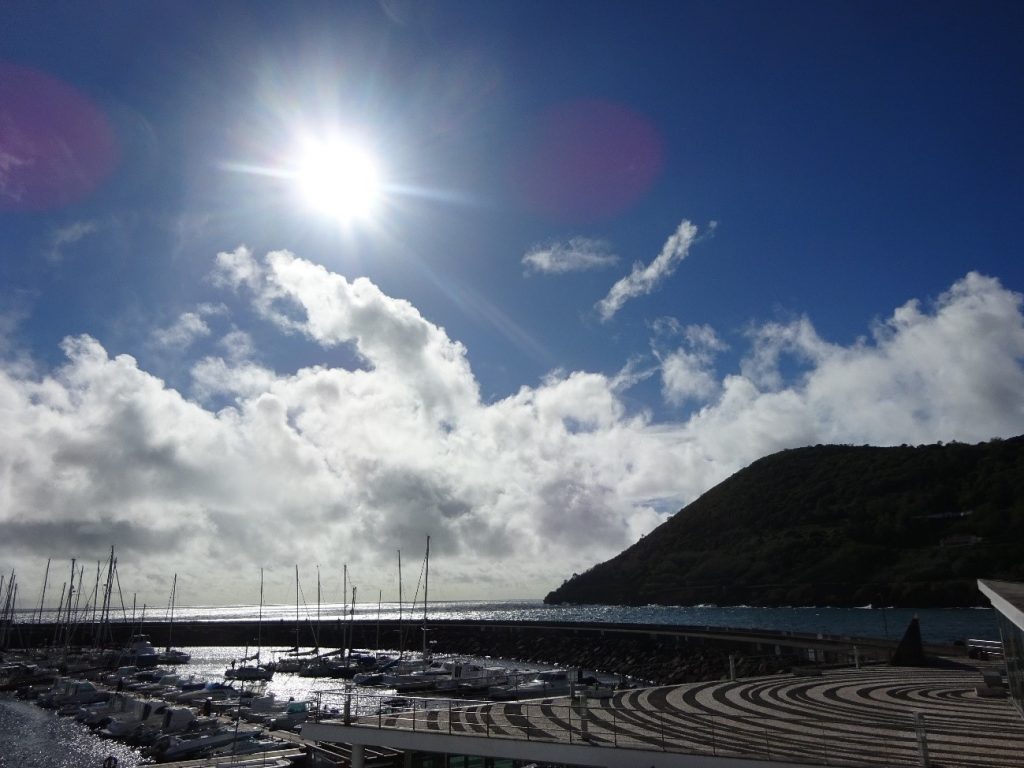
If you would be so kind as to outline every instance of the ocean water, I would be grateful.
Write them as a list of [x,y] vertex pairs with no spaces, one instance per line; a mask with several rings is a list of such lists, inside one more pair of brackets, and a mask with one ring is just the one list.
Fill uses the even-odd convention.
[[139,754],[130,748],[118,742],[103,740],[91,733],[87,727],[69,718],[58,717],[53,711],[40,708],[31,703],[0,695],[0,768],[99,768],[109,755],[118,759],[118,768],[134,768],[144,762]]

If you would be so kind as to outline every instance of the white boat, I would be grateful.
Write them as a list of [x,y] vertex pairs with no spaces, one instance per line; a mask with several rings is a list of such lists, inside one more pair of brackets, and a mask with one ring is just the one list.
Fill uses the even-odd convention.
[[94,729],[104,728],[114,717],[123,716],[129,712],[134,711],[136,704],[140,699],[137,695],[130,693],[114,693],[108,701],[81,707],[75,719]]
[[166,709],[167,705],[162,702],[131,697],[126,697],[123,711],[111,717],[105,726],[99,730],[99,735],[109,738],[125,738],[130,735],[146,721],[158,706],[162,705]]
[[206,683],[203,687],[187,691],[183,691],[175,695],[169,695],[165,698],[181,703],[201,702],[208,698],[215,700],[220,700],[231,697],[237,696],[238,690],[229,684],[215,681]]
[[308,700],[294,701],[289,702],[284,712],[269,721],[268,726],[271,730],[292,730],[298,725],[307,721],[309,717],[315,710],[315,702]]
[[76,711],[81,706],[105,701],[111,697],[110,692],[101,690],[91,681],[66,678],[57,678],[51,688],[38,697],[37,703],[44,707],[53,708],[59,708],[73,705]]
[[[272,662],[265,665],[251,665],[243,664],[239,666],[232,666],[225,671],[224,676],[228,679],[243,681],[268,681],[272,679],[276,669],[276,664]],[[258,654],[256,658],[258,661]]]
[[352,677],[353,683],[370,686],[375,685],[394,686],[402,682],[415,683],[428,682],[424,687],[429,687],[429,682],[439,676],[449,675],[451,670],[444,666],[445,662],[438,662],[432,663],[420,658],[395,658],[380,665],[376,670],[358,673]]
[[166,694],[179,690],[178,685],[180,679],[177,674],[168,674],[161,676],[154,681],[132,689],[134,691],[152,697],[161,697]]
[[284,712],[291,700],[287,701],[278,701],[273,693],[260,696],[256,696],[240,706],[237,715],[246,722],[264,724],[270,719]]
[[505,685],[509,682],[508,671],[505,667],[486,667],[473,662],[464,662],[454,665],[450,676],[437,679],[434,684],[435,691],[460,692],[484,691],[496,686]]
[[218,747],[223,747],[241,741],[253,738],[262,730],[258,728],[237,729],[233,727],[220,727],[213,731],[205,731],[196,733],[188,732],[177,734],[169,734],[159,737],[154,744],[146,753],[160,762],[180,761]]
[[124,694],[116,693],[107,701],[80,706],[74,717],[76,721],[91,727],[97,727],[105,725],[104,721],[123,710]]
[[500,700],[545,697],[566,695],[570,692],[571,682],[568,671],[561,669],[553,669],[539,672],[533,679],[507,685],[493,687],[488,690],[488,698]]
[[142,669],[154,667],[159,663],[159,654],[150,641],[149,637],[143,633],[132,636],[128,647],[122,654],[122,658],[129,663],[134,665]]
[[135,691],[139,691],[143,689],[148,689],[155,683],[168,675],[173,675],[168,670],[157,667],[143,670],[137,672],[129,678],[122,679],[122,690]]
[[299,658],[293,655],[282,657],[278,657],[276,661],[276,671],[284,673],[299,673],[310,663],[308,658]]
[[191,655],[183,651],[175,649],[168,648],[158,654],[159,658],[159,663],[164,664],[176,665],[189,663],[191,659]]
[[134,665],[119,666],[115,671],[104,676],[101,681],[107,685],[112,686],[116,686],[120,683],[125,682],[139,671],[138,667]]
[[166,705],[157,707],[135,732],[133,741],[137,744],[151,744],[164,735],[179,733],[186,731],[196,722],[196,716],[192,709],[183,706]]

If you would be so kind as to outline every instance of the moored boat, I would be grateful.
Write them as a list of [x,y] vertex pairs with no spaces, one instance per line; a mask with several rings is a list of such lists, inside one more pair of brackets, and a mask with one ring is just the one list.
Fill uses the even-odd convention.
[[498,700],[518,699],[565,695],[570,692],[571,684],[570,676],[567,670],[561,669],[553,669],[539,672],[532,679],[505,685],[492,687],[488,691],[488,698]]

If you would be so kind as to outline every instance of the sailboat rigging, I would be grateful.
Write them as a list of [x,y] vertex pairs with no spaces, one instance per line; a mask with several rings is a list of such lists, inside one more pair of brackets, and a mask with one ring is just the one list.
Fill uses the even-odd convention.
[[159,654],[159,662],[163,664],[179,664],[188,663],[191,658],[190,654],[182,651],[173,649],[172,644],[174,620],[174,612],[176,600],[176,590],[177,574],[175,573],[173,578],[170,602],[167,645],[164,651]]
[[[241,659],[241,665],[235,666],[234,660],[231,667],[225,671],[225,677],[229,679],[246,680],[272,680],[276,666],[273,662],[263,665],[259,663],[261,648],[262,613],[264,594],[264,573],[261,567],[260,574],[260,594],[259,615],[257,627],[257,652],[252,656],[246,656]],[[256,665],[246,665],[250,661],[256,661]]]

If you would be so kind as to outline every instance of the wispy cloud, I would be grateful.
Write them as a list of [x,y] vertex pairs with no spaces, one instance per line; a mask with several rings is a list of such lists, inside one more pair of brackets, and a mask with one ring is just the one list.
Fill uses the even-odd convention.
[[58,262],[63,259],[64,249],[68,246],[76,243],[97,231],[99,225],[94,221],[78,221],[59,228],[53,232],[47,257],[51,262]]
[[[25,194],[24,186],[17,177],[16,168],[32,164],[31,158],[24,158],[10,152],[7,146],[0,145],[0,197],[15,203],[19,203]],[[8,140],[12,146],[15,142]],[[14,139],[20,138],[15,135]]]
[[673,273],[678,265],[687,255],[697,236],[697,227],[688,220],[684,220],[666,242],[658,256],[646,266],[639,262],[634,265],[631,273],[614,284],[607,295],[596,305],[602,321],[609,321],[626,302],[633,298],[651,293],[661,282]]
[[522,257],[522,262],[526,267],[526,274],[536,273],[560,274],[606,268],[617,263],[618,257],[611,250],[611,246],[606,241],[582,237],[574,237],[565,242],[557,242],[534,246]]

